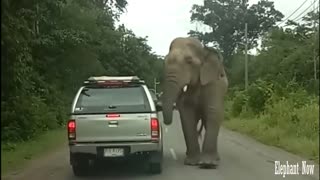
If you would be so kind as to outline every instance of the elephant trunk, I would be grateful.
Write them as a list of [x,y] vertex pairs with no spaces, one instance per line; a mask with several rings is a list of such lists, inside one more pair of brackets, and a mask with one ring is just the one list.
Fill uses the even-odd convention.
[[172,80],[165,80],[163,95],[162,103],[163,107],[163,114],[164,124],[169,125],[172,123],[173,109],[173,104],[175,103],[180,91],[180,89],[179,84]]

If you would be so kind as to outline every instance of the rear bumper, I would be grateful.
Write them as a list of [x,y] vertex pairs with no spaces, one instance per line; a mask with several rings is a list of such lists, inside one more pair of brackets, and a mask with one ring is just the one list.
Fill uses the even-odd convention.
[[127,149],[126,155],[127,154],[134,154],[140,152],[141,152],[162,151],[162,143],[144,142],[134,143],[86,143],[81,143],[69,145],[70,152],[73,153],[78,153],[89,154],[98,155],[100,150],[104,148],[111,147],[122,147],[126,149]]

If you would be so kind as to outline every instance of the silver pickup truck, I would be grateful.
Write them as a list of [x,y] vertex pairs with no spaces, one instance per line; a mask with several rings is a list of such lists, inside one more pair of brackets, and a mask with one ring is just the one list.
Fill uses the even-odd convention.
[[70,155],[70,162],[75,176],[81,176],[85,174],[92,161],[110,158],[114,159],[130,157],[138,154],[144,156],[148,161],[148,170],[152,173],[162,173],[163,143],[161,122],[158,120],[157,111],[162,110],[156,104],[152,98],[151,94],[144,82],[135,76],[123,76],[117,77],[104,76],[100,77],[92,77],[85,81],[83,86],[78,91],[74,99],[72,106],[71,115],[67,125]]

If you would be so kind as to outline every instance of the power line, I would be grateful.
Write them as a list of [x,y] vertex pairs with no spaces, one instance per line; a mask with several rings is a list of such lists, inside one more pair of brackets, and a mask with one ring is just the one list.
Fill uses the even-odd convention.
[[[307,12],[307,13],[300,17],[300,18],[293,20],[291,20],[297,22],[303,19],[309,12]],[[319,4],[316,8],[317,10],[319,8]],[[315,10],[315,12],[316,12],[316,11]]]
[[[301,20],[303,17],[309,13],[309,12],[305,14],[305,15],[301,17],[300,16],[304,13],[311,7],[314,5],[316,5],[315,2],[316,4],[317,0],[313,0],[315,1],[301,13],[292,20],[292,21]],[[278,23],[276,26],[278,26],[284,22],[288,19],[298,10],[305,4],[307,0],[305,1],[292,13],[285,19]],[[314,9],[315,13],[317,11],[315,10],[319,8],[319,3],[317,7],[317,8]],[[269,26],[269,30],[270,30],[275,26],[271,26],[270,28]],[[319,31],[319,27],[317,31],[318,33]],[[319,2],[319,0],[318,0],[318,4]],[[316,57],[319,58],[319,57],[320,56]],[[316,75],[315,78],[316,80]]]
[[299,7],[290,14],[287,18],[280,22],[277,26],[278,26],[287,20],[299,10],[308,0],[305,0]]
[[301,17],[301,15],[308,11],[308,9],[314,5],[316,1],[315,1],[302,12],[296,17],[291,21],[294,21]]

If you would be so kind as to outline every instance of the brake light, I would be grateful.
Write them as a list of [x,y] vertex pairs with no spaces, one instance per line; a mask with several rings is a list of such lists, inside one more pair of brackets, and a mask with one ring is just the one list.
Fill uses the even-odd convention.
[[151,118],[151,136],[152,140],[158,141],[159,139],[159,122],[157,118]]
[[120,117],[120,114],[107,114],[106,117],[109,118],[113,118]]
[[145,81],[136,76],[98,76],[96,77],[91,77],[87,79],[89,80],[84,81],[84,85],[89,85],[100,86],[105,87],[103,86],[112,87],[120,87],[125,86],[131,84],[145,84]]
[[75,139],[76,137],[76,124],[75,120],[71,119],[73,120],[69,120],[68,123],[68,138],[71,139]]
[[118,86],[116,87],[121,86],[129,84],[127,82],[119,81],[98,81],[97,84],[99,85],[112,87],[113,86]]
[[109,118],[113,118],[120,117],[120,114],[107,114],[106,117]]

